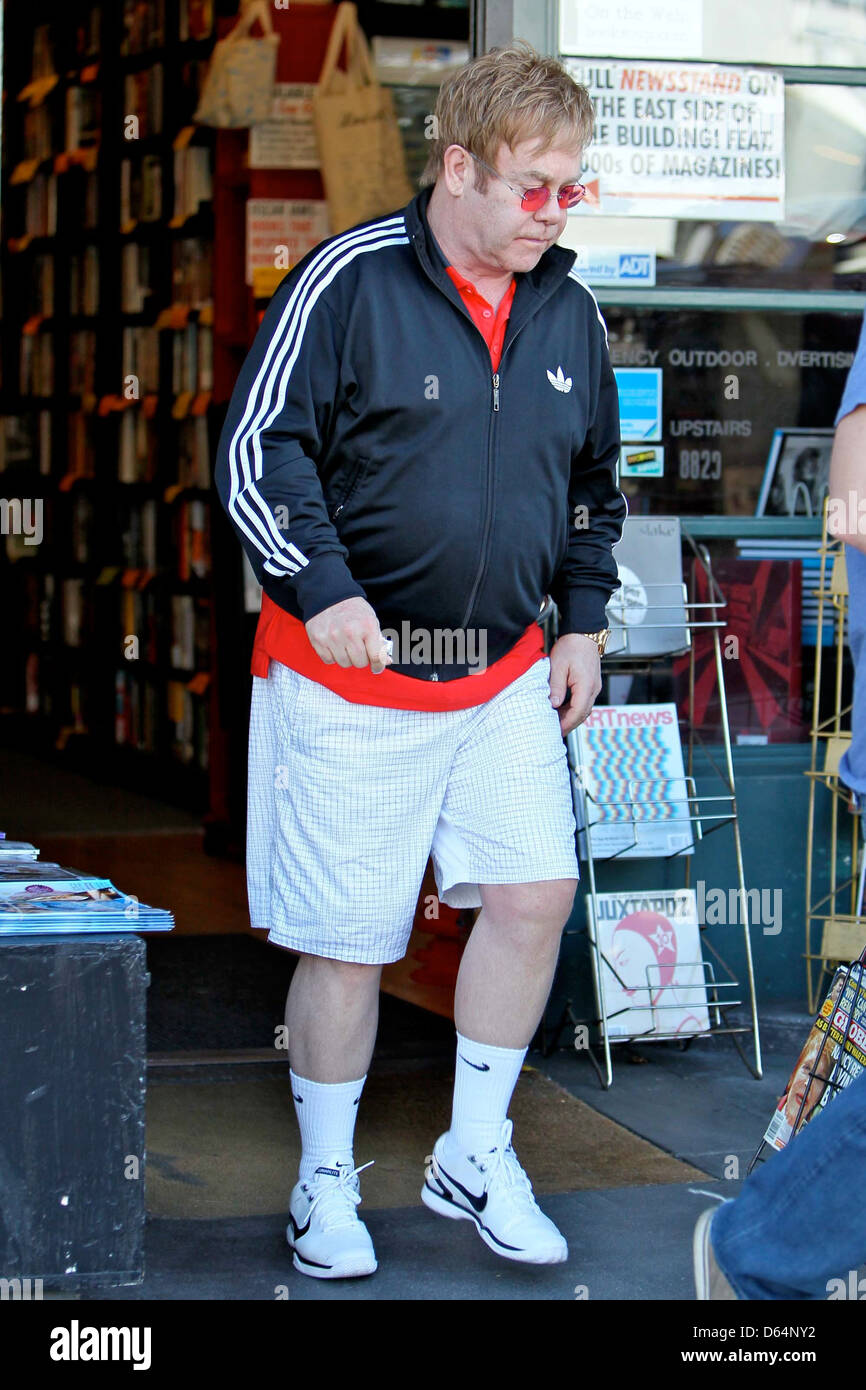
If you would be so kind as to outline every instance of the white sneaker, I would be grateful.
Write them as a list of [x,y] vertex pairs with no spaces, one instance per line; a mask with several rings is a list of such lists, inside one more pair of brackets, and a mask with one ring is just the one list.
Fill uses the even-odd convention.
[[361,1200],[358,1174],[372,1162],[355,1169],[349,1163],[336,1162],[331,1166],[320,1165],[311,1179],[298,1182],[292,1192],[289,1205],[289,1224],[286,1231],[288,1244],[293,1250],[293,1265],[301,1272],[317,1278],[344,1278],[370,1274],[378,1269],[371,1238],[366,1227],[357,1216],[356,1208]]
[[530,1182],[511,1145],[512,1121],[506,1120],[502,1125],[499,1144],[488,1152],[465,1154],[452,1151],[448,1134],[440,1136],[426,1162],[422,1200],[433,1212],[455,1219],[472,1219],[483,1241],[494,1251],[507,1259],[538,1264],[560,1263],[568,1258],[568,1248],[565,1239],[536,1203]]

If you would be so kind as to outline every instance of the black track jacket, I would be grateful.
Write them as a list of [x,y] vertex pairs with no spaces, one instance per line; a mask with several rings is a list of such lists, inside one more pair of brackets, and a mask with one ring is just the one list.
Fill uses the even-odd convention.
[[[593,295],[574,270],[575,253],[553,245],[530,272],[519,273],[498,373],[493,374],[488,346],[468,315],[425,218],[429,187],[401,210],[323,241],[293,268],[274,293],[236,383],[219,441],[215,478],[219,495],[263,589],[277,605],[304,622],[340,600],[361,595],[373,606],[382,628],[485,631],[488,665],[506,654],[537,615],[545,593],[556,600],[562,633],[595,631],[605,626],[605,604],[619,582],[611,548],[620,538],[628,504],[615,483],[620,444],[617,389],[608,355],[605,327]],[[469,674],[468,666],[395,665],[389,669],[420,679],[455,679]]]

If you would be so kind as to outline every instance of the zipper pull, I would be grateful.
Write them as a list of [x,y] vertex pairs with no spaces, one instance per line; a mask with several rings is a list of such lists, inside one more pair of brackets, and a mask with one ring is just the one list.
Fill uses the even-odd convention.
[[500,383],[499,372],[493,374],[493,411],[499,411],[499,397]]

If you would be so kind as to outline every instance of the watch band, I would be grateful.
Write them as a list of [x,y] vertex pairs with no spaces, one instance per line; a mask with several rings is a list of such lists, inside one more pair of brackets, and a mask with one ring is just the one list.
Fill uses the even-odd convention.
[[596,632],[575,634],[585,636],[596,642],[598,648],[599,656],[603,657],[610,635],[610,629],[608,628]]

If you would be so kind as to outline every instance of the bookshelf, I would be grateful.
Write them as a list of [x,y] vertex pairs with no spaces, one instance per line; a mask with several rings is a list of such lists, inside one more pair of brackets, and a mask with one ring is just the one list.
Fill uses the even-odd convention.
[[102,781],[124,784],[198,811],[208,807],[213,639],[211,455],[213,443],[213,133],[190,121],[216,34],[212,0],[69,0],[64,6],[37,0],[8,8],[5,17],[0,350],[3,402],[0,420],[0,494],[6,502],[0,557],[11,657],[0,678],[3,738]]

